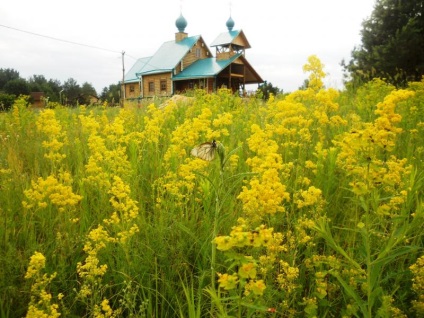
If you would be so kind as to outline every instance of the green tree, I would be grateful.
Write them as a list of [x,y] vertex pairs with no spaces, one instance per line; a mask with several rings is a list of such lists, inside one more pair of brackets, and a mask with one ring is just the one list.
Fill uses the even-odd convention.
[[119,102],[120,96],[120,85],[119,83],[117,84],[112,84],[108,86],[110,87],[104,87],[100,96],[100,100],[108,102],[110,105],[114,105]]
[[264,81],[258,88],[256,92],[256,95],[259,97],[263,98],[264,100],[268,100],[270,95],[271,94],[273,94],[275,96],[278,94],[282,93],[283,91],[278,88],[279,87],[273,86],[271,82]]
[[60,101],[61,93],[60,93],[63,88],[61,82],[58,80],[56,80],[50,79],[47,84],[49,88],[51,91],[51,101],[61,102]]
[[83,101],[84,104],[89,105],[91,100],[91,97],[97,97],[97,93],[95,89],[91,83],[86,82],[82,84],[81,91],[81,96],[80,100]]
[[354,83],[362,83],[376,77],[384,78],[389,82],[399,87],[405,86],[407,82],[420,80],[424,73],[424,0],[377,0],[371,17],[363,22],[361,34],[363,44],[352,51],[352,60],[347,64],[342,61],[348,80]]
[[30,79],[29,77],[28,83],[31,91],[34,92],[44,92],[47,82],[46,78],[42,75],[33,75]]
[[48,81],[43,75],[33,75],[28,81],[29,86],[31,92],[43,92],[45,97],[49,97],[49,101],[55,102],[59,102],[60,100],[60,96],[59,91],[60,93],[61,87],[60,82],[51,80]]
[[20,78],[19,73],[19,72],[13,69],[5,69],[1,68],[0,71],[0,90],[3,90],[5,84],[11,80],[18,79]]
[[76,106],[80,101],[79,100],[81,93],[81,88],[78,84],[75,79],[71,78],[70,78],[63,84],[63,88],[64,104]]
[[30,91],[30,88],[26,80],[21,78],[16,78],[18,79],[13,79],[8,81],[4,86],[3,89],[6,94],[12,94],[16,96],[23,95],[29,95]]
[[12,106],[15,100],[15,95],[5,94],[0,92],[0,111],[9,110]]

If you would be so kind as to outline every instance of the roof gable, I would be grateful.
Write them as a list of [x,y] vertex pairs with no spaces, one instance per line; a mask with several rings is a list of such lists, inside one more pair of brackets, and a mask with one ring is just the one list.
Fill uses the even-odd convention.
[[156,52],[148,61],[145,65],[136,72],[136,75],[143,75],[148,74],[159,73],[173,70],[177,65],[184,57],[188,52],[196,43],[200,37],[199,35],[185,38],[178,42],[172,41],[164,42],[161,46]]
[[217,46],[226,46],[231,44],[235,44],[241,46],[245,48],[251,48],[251,47],[247,39],[242,30],[236,30],[232,31],[229,31],[221,33],[212,43],[210,46],[212,47]]

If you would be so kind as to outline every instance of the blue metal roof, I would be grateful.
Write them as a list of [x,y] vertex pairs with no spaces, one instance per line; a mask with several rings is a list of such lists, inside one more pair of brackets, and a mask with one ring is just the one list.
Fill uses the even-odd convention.
[[171,79],[175,80],[182,80],[194,78],[199,78],[212,77],[218,74],[235,60],[242,55],[241,53],[233,56],[229,59],[225,60],[218,60],[215,58],[208,58],[199,60],[195,62],[178,74]]
[[173,70],[184,57],[187,53],[196,43],[200,37],[200,35],[196,36],[188,37],[178,42],[174,40],[163,43],[156,53],[137,71],[136,70],[136,75],[140,76],[140,75],[160,73]]
[[149,60],[153,57],[144,57],[146,58],[141,58],[136,61],[136,62],[131,68],[125,75],[124,80],[126,82],[135,82],[139,81],[139,80],[136,74],[142,69],[144,68],[147,63],[148,65]]
[[235,30],[233,31],[229,31],[221,33],[212,43],[210,46],[212,47],[216,46],[225,45],[232,43],[235,38],[239,35],[240,31],[241,30]]
[[233,31],[229,31],[221,33],[212,43],[210,46],[212,47],[219,46],[226,46],[232,44],[235,42],[236,38],[240,38],[238,42],[244,43],[241,46],[247,49],[251,47],[247,39],[242,30],[235,30]]

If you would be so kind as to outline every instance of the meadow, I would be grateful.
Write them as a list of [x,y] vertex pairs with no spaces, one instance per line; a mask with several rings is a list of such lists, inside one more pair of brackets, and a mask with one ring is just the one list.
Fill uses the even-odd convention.
[[[424,313],[424,253],[423,249],[424,193],[424,81],[411,83],[406,89],[396,89],[378,78],[358,88],[339,91],[322,86],[324,75],[318,62],[311,59],[305,68],[309,75],[309,88],[264,100],[255,97],[240,98],[224,88],[211,95],[196,89],[190,98],[138,105],[127,103],[124,108],[80,106],[72,109],[53,105],[51,109],[29,110],[25,96],[18,99],[9,113],[0,113],[0,317],[366,317],[422,317]],[[199,144],[214,140],[218,145],[214,160],[206,161],[191,155],[190,151]]]

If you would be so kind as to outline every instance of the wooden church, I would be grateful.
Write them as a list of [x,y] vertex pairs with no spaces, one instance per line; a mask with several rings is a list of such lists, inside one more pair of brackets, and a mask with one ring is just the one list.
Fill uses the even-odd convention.
[[245,50],[251,47],[242,30],[233,30],[235,21],[230,17],[226,23],[228,31],[220,34],[210,46],[216,48],[215,58],[201,35],[189,37],[185,30],[187,23],[186,19],[181,14],[175,23],[178,30],[174,40],[163,43],[153,56],[138,59],[132,67],[124,77],[124,99],[135,99],[158,96],[171,96],[195,88],[204,89],[209,93],[213,92],[222,87],[230,88],[234,92],[244,92],[246,84],[256,84],[263,83],[262,79],[245,58]]

